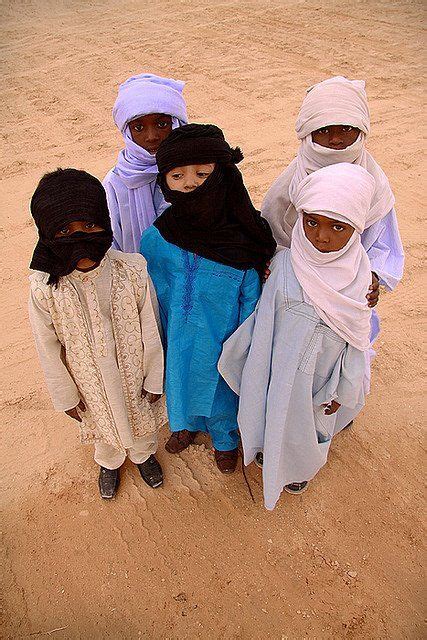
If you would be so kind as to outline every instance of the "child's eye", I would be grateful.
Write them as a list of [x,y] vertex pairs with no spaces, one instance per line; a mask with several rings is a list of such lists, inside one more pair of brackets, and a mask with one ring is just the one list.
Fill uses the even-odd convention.
[[95,227],[95,223],[91,222],[89,222],[85,224],[85,228],[89,229],[93,229]]
[[183,174],[178,173],[176,174],[171,174],[171,176],[174,180],[178,180],[181,179]]
[[157,125],[160,128],[166,128],[169,124],[169,122],[165,121],[160,121],[162,122],[158,122]]
[[308,220],[307,219],[306,224],[311,227],[315,227],[317,226],[317,222],[314,220]]
[[197,172],[197,176],[201,178],[204,178],[209,176],[211,174],[208,172]]
[[318,133],[323,134],[321,135],[327,134],[329,133],[329,129],[326,127],[324,128],[322,128],[318,130]]
[[353,127],[351,126],[343,126],[342,129],[342,131],[346,132],[350,132],[353,131]]
[[62,235],[67,235],[69,232],[69,228],[67,227],[65,227],[61,229],[60,228],[59,233]]
[[344,229],[344,227],[342,225],[336,224],[334,225],[333,226],[333,230],[339,232],[343,231]]
[[143,125],[141,124],[136,124],[138,125],[133,125],[133,130],[137,132],[141,132],[143,129]]

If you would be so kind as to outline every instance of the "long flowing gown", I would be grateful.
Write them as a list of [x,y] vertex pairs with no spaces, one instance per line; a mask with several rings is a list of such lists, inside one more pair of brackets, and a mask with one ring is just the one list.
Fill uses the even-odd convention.
[[[337,426],[340,412],[347,409],[360,411],[364,403],[364,385],[365,353],[352,347],[320,320],[313,307],[304,302],[302,290],[292,269],[289,249],[285,249],[276,255],[272,262],[270,275],[256,310],[225,343],[219,366],[221,374],[233,390],[240,395],[238,422],[242,440],[245,464],[249,464],[260,450],[264,452],[263,478],[265,507],[273,510],[284,486],[291,483],[307,481],[314,477],[327,460],[328,451]],[[342,405],[336,414],[326,416],[322,405],[334,399]]]
[[217,366],[223,343],[253,311],[259,297],[261,288],[259,274],[253,269],[243,271],[204,258],[186,251],[164,240],[157,228],[153,225],[143,233],[140,249],[148,264],[148,270],[155,286],[160,310],[160,315],[166,342],[166,401],[171,432],[184,429],[209,432],[216,450],[230,450],[235,448],[238,442],[237,423],[237,398],[218,373]]

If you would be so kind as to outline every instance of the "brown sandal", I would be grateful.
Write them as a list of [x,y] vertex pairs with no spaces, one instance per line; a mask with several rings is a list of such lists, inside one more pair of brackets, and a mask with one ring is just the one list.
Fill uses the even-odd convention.
[[238,449],[236,449],[225,451],[214,450],[215,460],[218,468],[222,473],[227,474],[232,473],[235,471],[238,459]]
[[169,439],[165,445],[165,449],[170,453],[174,454],[179,453],[186,449],[189,445],[193,443],[196,436],[197,432],[192,432],[184,429],[172,433]]

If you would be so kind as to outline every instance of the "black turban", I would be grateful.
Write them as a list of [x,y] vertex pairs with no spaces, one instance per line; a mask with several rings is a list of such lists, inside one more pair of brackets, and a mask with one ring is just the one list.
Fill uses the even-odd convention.
[[[267,262],[273,256],[276,246],[268,223],[254,207],[243,182],[242,176],[235,164],[244,158],[239,148],[232,149],[225,140],[222,131],[214,125],[189,124],[176,129],[162,142],[156,155],[160,176],[160,185],[166,200],[172,204],[154,223],[165,240],[186,250],[211,260],[242,270],[256,268],[261,275]],[[199,187],[189,192],[182,192],[170,189],[167,185],[165,175],[168,171],[179,166],[216,163],[215,169]]]
[[231,148],[225,139],[222,130],[214,125],[188,124],[173,130],[169,135],[166,140],[161,143],[156,155],[157,165],[160,173],[165,173],[174,168],[191,164],[228,163],[238,163],[244,158],[240,148]]
[[[105,191],[99,180],[86,172],[70,168],[60,170],[44,175],[31,198],[30,209],[39,233],[39,240],[34,251],[30,265],[31,269],[43,271],[50,274],[49,283],[57,283],[60,276],[68,275],[74,270],[78,261],[83,258],[88,258],[96,262],[100,261],[111,245],[113,237]],[[56,233],[74,221],[83,221],[93,223],[101,227],[104,231],[90,233],[78,232],[62,237],[55,237]]]

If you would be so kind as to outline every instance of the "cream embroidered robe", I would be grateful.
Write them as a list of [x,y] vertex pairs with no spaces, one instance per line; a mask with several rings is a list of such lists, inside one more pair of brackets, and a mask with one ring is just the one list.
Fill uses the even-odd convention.
[[29,314],[37,348],[49,391],[55,408],[60,411],[71,409],[82,399],[87,409],[81,413],[81,440],[85,443],[104,442],[121,451],[131,447],[135,438],[157,431],[166,420],[163,400],[151,405],[141,397],[142,389],[154,393],[163,393],[163,354],[155,293],[150,289],[145,260],[140,254],[126,254],[110,249],[96,270],[85,273],[77,271],[60,279],[58,287],[47,284],[48,274],[35,271],[30,277]]

